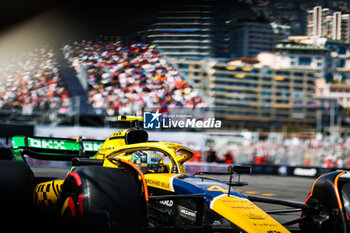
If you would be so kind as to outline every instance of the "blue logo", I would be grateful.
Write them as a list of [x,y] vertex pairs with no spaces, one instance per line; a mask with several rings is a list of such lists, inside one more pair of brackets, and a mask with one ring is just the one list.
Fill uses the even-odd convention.
[[144,124],[144,128],[147,129],[160,129],[161,127],[161,112],[160,114],[158,109],[156,112],[144,112],[143,116]]

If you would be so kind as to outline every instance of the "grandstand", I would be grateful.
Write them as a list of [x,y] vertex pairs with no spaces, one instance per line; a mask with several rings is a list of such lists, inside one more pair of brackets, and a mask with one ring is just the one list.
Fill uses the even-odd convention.
[[94,41],[86,40],[66,44],[63,48],[53,49],[46,46],[29,51],[14,57],[6,63],[0,65],[0,119],[10,121],[32,121],[39,123],[56,125],[69,124],[79,124],[79,116],[92,117],[89,124],[94,126],[105,122],[105,116],[116,116],[120,114],[134,114],[141,115],[145,108],[151,108],[166,110],[172,107],[186,107],[191,109],[205,107],[206,103],[198,92],[186,82],[172,65],[162,56],[158,52],[154,46],[141,42],[120,41],[116,39],[112,41],[98,40]]
[[60,76],[54,50],[46,46],[22,53],[10,58],[8,62],[0,64],[0,116],[5,119],[10,120],[13,118],[18,121],[20,116],[25,120],[34,116],[41,116],[42,120],[47,122],[53,120],[55,114],[68,114],[72,109],[71,100]]
[[188,84],[165,58],[159,54],[153,45],[142,43],[125,42],[116,40],[110,42],[82,40],[84,41],[67,44],[64,48],[65,56],[70,62],[77,72],[82,69],[86,72],[85,75],[88,85],[89,102],[95,110],[106,111],[106,115],[133,114],[141,115],[145,107],[161,109],[168,109],[168,107],[184,107],[193,108],[206,106],[205,102],[197,92]]

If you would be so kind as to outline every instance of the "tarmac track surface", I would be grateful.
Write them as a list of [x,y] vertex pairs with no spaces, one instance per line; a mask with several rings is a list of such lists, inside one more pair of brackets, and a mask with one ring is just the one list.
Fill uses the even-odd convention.
[[[237,187],[236,190],[245,195],[262,196],[298,202],[304,202],[311,189],[312,185],[316,178],[295,177],[287,176],[265,175],[241,175],[241,181],[246,181],[249,185],[241,187]],[[34,168],[32,169],[36,177],[64,177],[69,169],[53,168]],[[299,212],[290,214],[272,215],[276,220],[282,223],[298,218]],[[287,208],[285,207],[276,205],[261,203],[255,203],[264,210],[273,210]],[[212,177],[224,181],[229,181],[229,175],[217,175]],[[234,180],[238,180],[236,176]]]

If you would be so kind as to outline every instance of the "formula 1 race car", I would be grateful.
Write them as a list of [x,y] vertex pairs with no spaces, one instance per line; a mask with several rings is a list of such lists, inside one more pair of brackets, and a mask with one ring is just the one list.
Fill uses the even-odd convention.
[[[1,182],[2,186],[9,190],[12,186],[20,187],[14,191],[34,197],[34,203],[41,211],[53,213],[68,222],[90,229],[96,229],[117,232],[121,231],[136,232],[177,232],[181,231],[198,232],[251,232],[262,233],[305,232],[349,232],[350,196],[350,181],[342,177],[347,172],[337,171],[320,176],[315,182],[305,203],[301,203],[257,196],[247,196],[236,191],[234,187],[245,185],[244,181],[233,182],[232,175],[237,174],[248,174],[252,170],[247,166],[232,165],[227,168],[231,179],[226,183],[207,176],[215,173],[202,172],[188,175],[184,170],[183,164],[193,156],[192,150],[177,143],[149,141],[147,132],[139,127],[142,117],[122,116],[119,120],[130,121],[131,128],[117,131],[104,141],[94,140],[53,138],[14,136],[12,152],[15,161],[0,162]],[[60,179],[34,181],[28,178],[32,175],[25,164],[25,155],[38,159],[68,161],[72,161],[72,167],[66,176]],[[301,213],[299,218],[283,223],[277,222],[270,214],[297,212]],[[253,202],[263,202],[281,205],[289,208],[270,212],[264,211]],[[36,183],[31,196],[29,189],[30,183]],[[287,227],[298,224],[298,229]],[[5,183],[9,178],[12,184]]]

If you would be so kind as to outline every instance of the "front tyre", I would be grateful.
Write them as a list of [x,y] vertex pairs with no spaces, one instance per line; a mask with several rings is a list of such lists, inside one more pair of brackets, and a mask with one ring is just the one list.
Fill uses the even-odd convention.
[[143,228],[146,220],[146,208],[145,199],[140,187],[140,181],[133,171],[123,168],[109,168],[97,166],[82,166],[69,173],[64,182],[62,187],[62,191],[58,202],[59,212],[65,219],[90,229],[95,228],[101,230],[106,230],[117,229],[120,231],[126,230],[134,232]]

